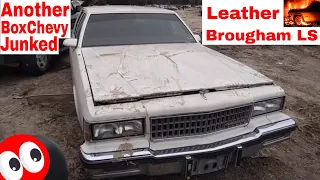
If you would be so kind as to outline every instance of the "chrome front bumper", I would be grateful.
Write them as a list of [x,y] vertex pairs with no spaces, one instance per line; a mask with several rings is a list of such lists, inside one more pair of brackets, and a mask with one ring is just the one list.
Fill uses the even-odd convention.
[[[182,172],[185,177],[196,174],[185,170],[189,168],[184,167],[189,159],[195,156],[216,157],[220,157],[220,155],[227,154],[226,166],[232,162],[236,165],[239,165],[239,160],[243,157],[249,156],[257,152],[261,149],[270,145],[289,139],[291,134],[296,129],[296,122],[292,119],[288,119],[256,128],[253,132],[212,144],[203,145],[196,147],[185,147],[180,149],[155,151],[148,149],[139,149],[129,153],[122,153],[120,157],[114,152],[99,154],[85,154],[81,149],[80,156],[84,165],[93,179],[97,179],[106,178],[127,176],[143,174],[148,175],[158,175],[176,173]],[[166,166],[169,168],[163,168]],[[218,171],[221,168],[217,168]]]

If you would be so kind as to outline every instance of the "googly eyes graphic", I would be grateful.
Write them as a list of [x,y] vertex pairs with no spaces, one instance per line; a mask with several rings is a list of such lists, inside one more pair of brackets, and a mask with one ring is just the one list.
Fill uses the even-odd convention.
[[23,173],[23,169],[20,161],[16,154],[13,154],[15,153],[8,151],[6,151],[0,154],[0,172],[5,179],[8,180],[18,180],[22,178]]
[[22,144],[19,151],[19,156],[21,160],[21,162],[24,168],[28,171],[32,173],[37,173],[41,171],[44,166],[44,161],[43,154],[40,149],[35,143],[31,142],[26,142]]

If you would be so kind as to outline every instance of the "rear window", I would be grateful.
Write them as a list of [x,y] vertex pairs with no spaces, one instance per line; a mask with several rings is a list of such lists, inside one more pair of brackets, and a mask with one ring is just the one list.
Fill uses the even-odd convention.
[[99,14],[91,15],[88,21],[83,39],[83,47],[104,46],[124,45],[145,44],[174,43],[197,43],[193,36],[179,18],[174,14],[155,14],[145,13],[141,14],[135,13],[130,13],[128,14]]

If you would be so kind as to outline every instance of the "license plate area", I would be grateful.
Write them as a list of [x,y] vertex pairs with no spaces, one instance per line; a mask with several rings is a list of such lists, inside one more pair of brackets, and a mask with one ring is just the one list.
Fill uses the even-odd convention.
[[217,156],[213,157],[199,158],[193,158],[191,174],[191,176],[195,175],[199,175],[214,172],[226,168],[231,158],[232,154],[233,153],[226,153],[228,154],[224,154]]
[[185,158],[185,162],[184,179],[190,180],[192,176],[193,176],[210,173],[213,172],[218,171],[222,169],[226,169],[228,167],[229,163],[233,162],[238,165],[240,161],[240,157],[242,156],[242,147],[240,146],[236,146],[238,147],[234,147],[217,152],[205,154],[191,155],[186,156]]
[[185,156],[185,162],[184,177],[187,180],[191,178],[191,176],[205,174],[217,171],[222,169],[226,169],[228,167],[229,163],[233,162],[235,167],[239,166],[242,155],[243,148],[241,145],[237,145],[237,146],[226,149],[216,152],[203,154],[193,155],[189,155]]

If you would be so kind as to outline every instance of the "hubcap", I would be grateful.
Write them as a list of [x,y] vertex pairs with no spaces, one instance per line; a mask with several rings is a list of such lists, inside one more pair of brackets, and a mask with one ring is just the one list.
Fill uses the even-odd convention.
[[36,55],[37,64],[38,66],[41,70],[45,70],[47,66],[48,62],[48,56],[46,55]]

